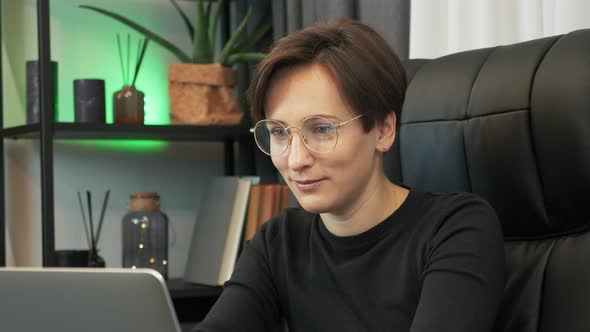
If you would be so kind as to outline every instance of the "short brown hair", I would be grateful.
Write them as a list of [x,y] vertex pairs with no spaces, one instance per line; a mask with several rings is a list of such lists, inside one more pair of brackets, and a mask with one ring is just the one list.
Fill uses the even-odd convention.
[[392,110],[399,118],[406,89],[406,80],[404,70],[397,55],[380,34],[366,24],[350,19],[339,19],[326,23],[319,23],[289,35],[279,40],[264,59],[256,67],[247,94],[255,121],[265,118],[264,104],[269,85],[274,74],[281,69],[303,64],[319,64],[325,66],[340,84],[341,91],[356,114],[372,111],[361,118],[365,130],[369,131],[378,122],[382,122]]

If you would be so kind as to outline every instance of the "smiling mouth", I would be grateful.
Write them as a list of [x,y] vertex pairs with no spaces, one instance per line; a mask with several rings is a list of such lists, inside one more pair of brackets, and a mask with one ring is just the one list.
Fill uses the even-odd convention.
[[304,192],[309,191],[315,190],[321,183],[324,179],[325,178],[319,178],[321,179],[307,180],[293,180],[293,181],[298,189]]
[[305,181],[294,180],[295,183],[304,185],[309,184],[310,184],[321,181],[323,179],[317,179],[313,180],[303,180]]

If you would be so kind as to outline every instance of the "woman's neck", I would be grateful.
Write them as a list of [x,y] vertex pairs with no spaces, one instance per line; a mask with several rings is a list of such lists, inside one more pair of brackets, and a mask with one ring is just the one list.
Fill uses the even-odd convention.
[[365,232],[381,222],[394,212],[398,208],[408,195],[408,190],[393,184],[383,176],[372,184],[368,184],[366,193],[360,197],[356,204],[352,204],[347,210],[339,213],[322,213],[321,217],[327,229],[333,234],[337,236],[353,236]]

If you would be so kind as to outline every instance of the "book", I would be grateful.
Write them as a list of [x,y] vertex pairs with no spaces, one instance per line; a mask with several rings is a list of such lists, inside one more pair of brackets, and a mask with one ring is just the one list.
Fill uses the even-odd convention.
[[288,186],[289,185],[281,185],[281,197],[280,212],[282,213],[283,210],[290,207],[291,196],[291,192]]
[[279,185],[275,184],[262,184],[260,191],[260,197],[257,227],[258,228],[272,217],[275,215],[276,208],[275,205],[278,204],[277,193],[276,187]]
[[223,285],[230,277],[235,265],[242,236],[251,184],[251,181],[234,177],[215,177],[208,183],[206,193],[203,198],[193,231],[191,245],[185,270],[184,279],[188,282],[214,286]]
[[252,239],[257,229],[258,223],[258,217],[260,197],[260,186],[261,185],[257,184],[252,185],[249,200],[244,239],[244,241],[248,241]]
[[273,187],[274,194],[274,199],[272,209],[272,217],[279,215],[282,211],[282,189],[282,185],[280,184],[274,184]]

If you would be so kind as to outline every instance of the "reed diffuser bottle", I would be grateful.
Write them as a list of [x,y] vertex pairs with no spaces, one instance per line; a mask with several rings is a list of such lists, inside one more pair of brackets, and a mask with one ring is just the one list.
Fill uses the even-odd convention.
[[127,40],[126,67],[124,64],[124,60],[120,36],[117,34],[117,42],[118,46],[122,78],[124,84],[121,90],[117,91],[113,94],[113,99],[114,123],[133,124],[144,124],[144,93],[136,89],[135,84],[144,56],[148,42],[147,37],[138,43],[134,69],[132,77],[130,74],[130,56],[131,52],[130,45],[131,43],[129,34]]
[[144,124],[144,93],[138,90],[132,85],[124,85],[122,89],[113,93],[114,123],[137,124]]
[[151,268],[161,273],[164,278],[167,279],[168,273],[168,217],[164,213],[160,211],[160,198],[158,194],[154,192],[135,192],[130,197],[128,208],[128,213],[124,216],[122,221],[123,257],[123,267],[132,268]]

